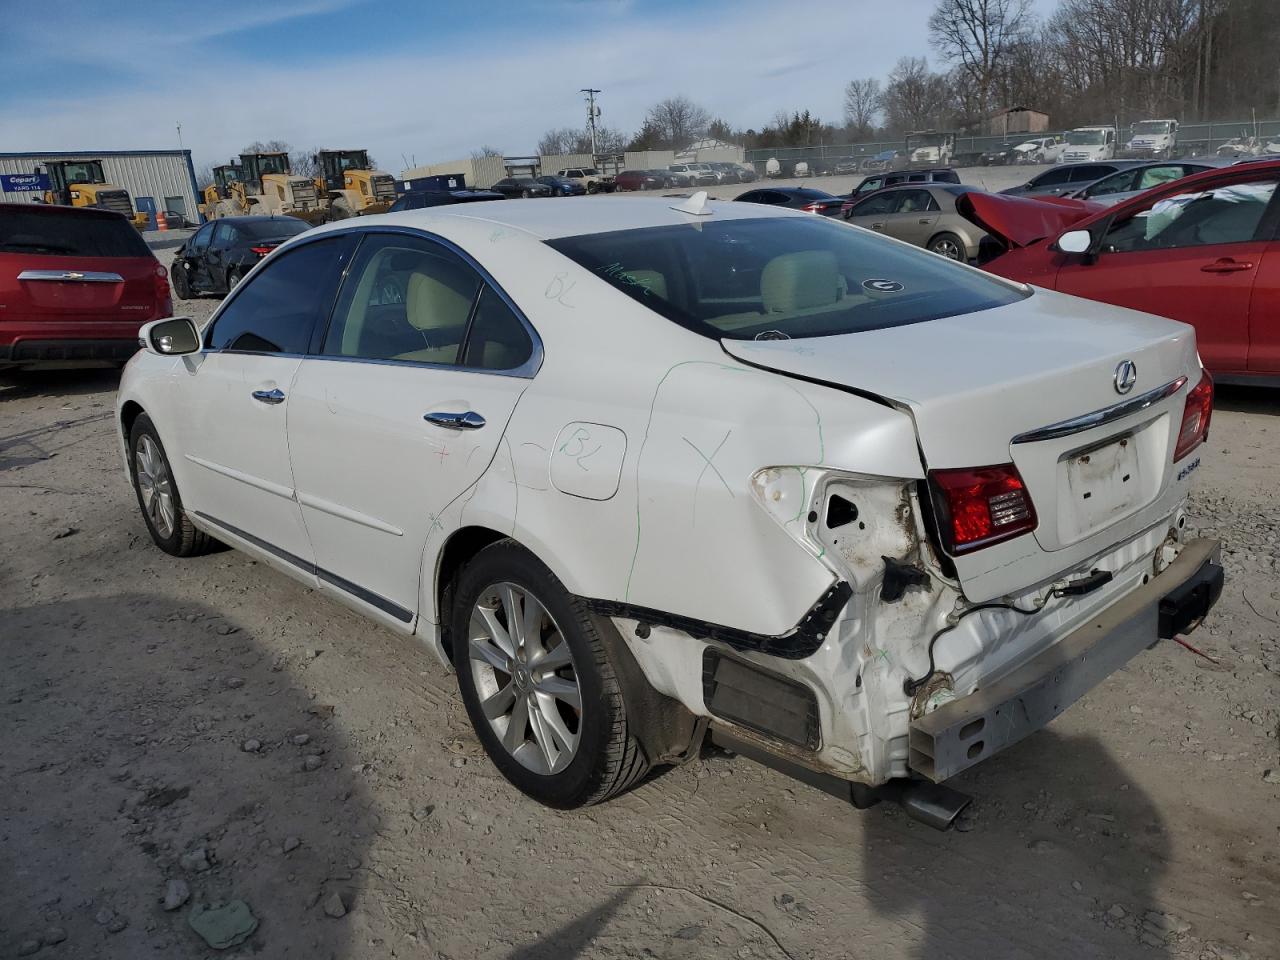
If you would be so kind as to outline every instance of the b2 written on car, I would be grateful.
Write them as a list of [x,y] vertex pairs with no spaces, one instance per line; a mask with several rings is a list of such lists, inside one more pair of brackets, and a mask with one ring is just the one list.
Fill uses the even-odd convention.
[[1066,200],[1050,204],[991,195],[970,194],[961,200],[962,212],[1003,241],[1010,250],[985,264],[986,269],[1006,277],[1100,301],[1166,316],[1194,326],[1203,363],[1220,381],[1280,386],[1280,332],[1274,324],[1280,305],[1280,160],[1214,168],[1166,183],[1109,208],[1098,210],[1094,203],[1078,206]]
[[1186,501],[1208,427],[1213,393],[1188,326],[1019,285],[820,216],[712,200],[702,192],[688,198],[609,198],[458,206],[325,225],[281,247],[250,273],[201,331],[185,318],[152,323],[123,377],[116,412],[127,470],[153,541],[170,555],[189,556],[222,539],[430,649],[455,670],[468,714],[493,764],[523,792],[557,808],[602,801],[639,782],[649,768],[694,756],[704,735],[864,806],[892,791],[920,818],[945,828],[968,799],[939,783],[1032,733],[1136,654],[1201,622],[1222,589],[1217,541],[1184,536]]

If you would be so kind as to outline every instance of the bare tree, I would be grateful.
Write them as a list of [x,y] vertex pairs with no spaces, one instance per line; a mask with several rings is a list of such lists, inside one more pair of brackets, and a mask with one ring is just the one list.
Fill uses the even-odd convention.
[[693,141],[704,134],[712,119],[708,111],[685,96],[677,95],[663,100],[649,108],[645,123],[657,132],[668,148],[679,150],[685,148]]
[[846,86],[844,96],[844,112],[846,125],[857,135],[864,135],[873,128],[875,118],[881,108],[882,95],[879,80],[875,78],[853,79]]
[[488,157],[503,157],[504,153],[501,149],[487,144],[471,151],[471,159],[480,159]]
[[951,85],[945,76],[930,71],[927,60],[922,57],[902,57],[889,75],[882,102],[888,126],[900,132],[946,126],[949,121],[952,106]]
[[576,146],[581,132],[572,128],[550,128],[539,140],[535,151],[541,156],[550,156],[567,154],[576,152]]
[[985,113],[993,106],[992,95],[999,69],[1010,48],[1031,25],[1030,0],[940,0],[929,20],[931,43],[944,59],[956,66],[964,78],[973,85],[981,111]]

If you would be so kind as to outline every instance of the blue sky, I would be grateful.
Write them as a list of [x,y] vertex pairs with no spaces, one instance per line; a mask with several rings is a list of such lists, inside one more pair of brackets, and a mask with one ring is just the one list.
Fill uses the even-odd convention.
[[173,0],[61,1],[48,5],[22,5],[0,16],[0,138],[3,150],[163,148],[177,146],[176,122],[197,163],[222,162],[252,140],[283,139],[298,147],[365,147],[392,173],[407,164],[455,160],[485,142],[512,154],[529,152],[546,128],[582,125],[585,114],[578,88],[601,87],[602,122],[631,132],[639,125],[647,105],[667,95],[685,93],[734,125],[760,127],[779,109],[809,108],[825,119],[840,120],[843,84],[853,77],[885,75],[899,56],[928,54],[926,22],[934,0],[629,0],[451,0],[222,0],[210,4]]

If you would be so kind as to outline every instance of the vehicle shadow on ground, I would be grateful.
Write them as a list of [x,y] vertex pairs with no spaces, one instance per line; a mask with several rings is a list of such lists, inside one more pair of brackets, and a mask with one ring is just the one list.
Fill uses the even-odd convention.
[[[372,801],[354,770],[351,749],[332,719],[333,707],[314,700],[300,683],[301,667],[270,659],[252,632],[203,606],[141,592],[113,597],[50,602],[0,611],[0,731],[0,781],[0,954],[16,955],[43,941],[39,956],[204,958],[211,950],[188,923],[199,907],[243,899],[259,923],[241,949],[271,957],[329,958],[364,955],[352,917],[331,917],[356,906],[364,890],[363,859],[378,822]],[[189,888],[189,900],[170,912],[162,905],[169,884]]]
[[52,371],[28,371],[18,370],[0,371],[0,402],[36,397],[46,397],[57,400],[117,389],[120,377],[120,369],[116,367],[111,368]]
[[1148,911],[1161,911],[1155,895],[1172,848],[1157,807],[1095,738],[1042,731],[950,784],[976,797],[970,818],[961,821],[962,831],[942,836],[891,810],[866,810],[863,871],[868,899],[877,914],[912,921],[919,934],[909,954],[925,960],[952,957],[1171,957],[1174,932],[1143,921]]
[[1215,407],[1236,412],[1272,415],[1280,415],[1280,389],[1270,388],[1216,384],[1214,401]]

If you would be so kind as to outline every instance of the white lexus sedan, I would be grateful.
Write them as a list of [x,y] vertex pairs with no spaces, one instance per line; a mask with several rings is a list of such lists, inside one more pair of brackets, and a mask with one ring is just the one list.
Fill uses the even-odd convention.
[[515,201],[368,217],[311,230],[273,251],[230,294],[203,330],[182,318],[149,323],[122,380],[116,412],[128,473],[155,544],[177,558],[229,543],[429,648],[453,669],[476,733],[499,771],[530,797],[560,808],[602,801],[635,784],[650,768],[694,756],[705,737],[863,805],[892,794],[923,820],[945,827],[967,800],[940,783],[1038,729],[1135,655],[1200,623],[1223,587],[1217,541],[1184,538],[1184,507],[1209,424],[1213,395],[1189,326],[1009,282],[840,222],[698,196],[688,198]]

